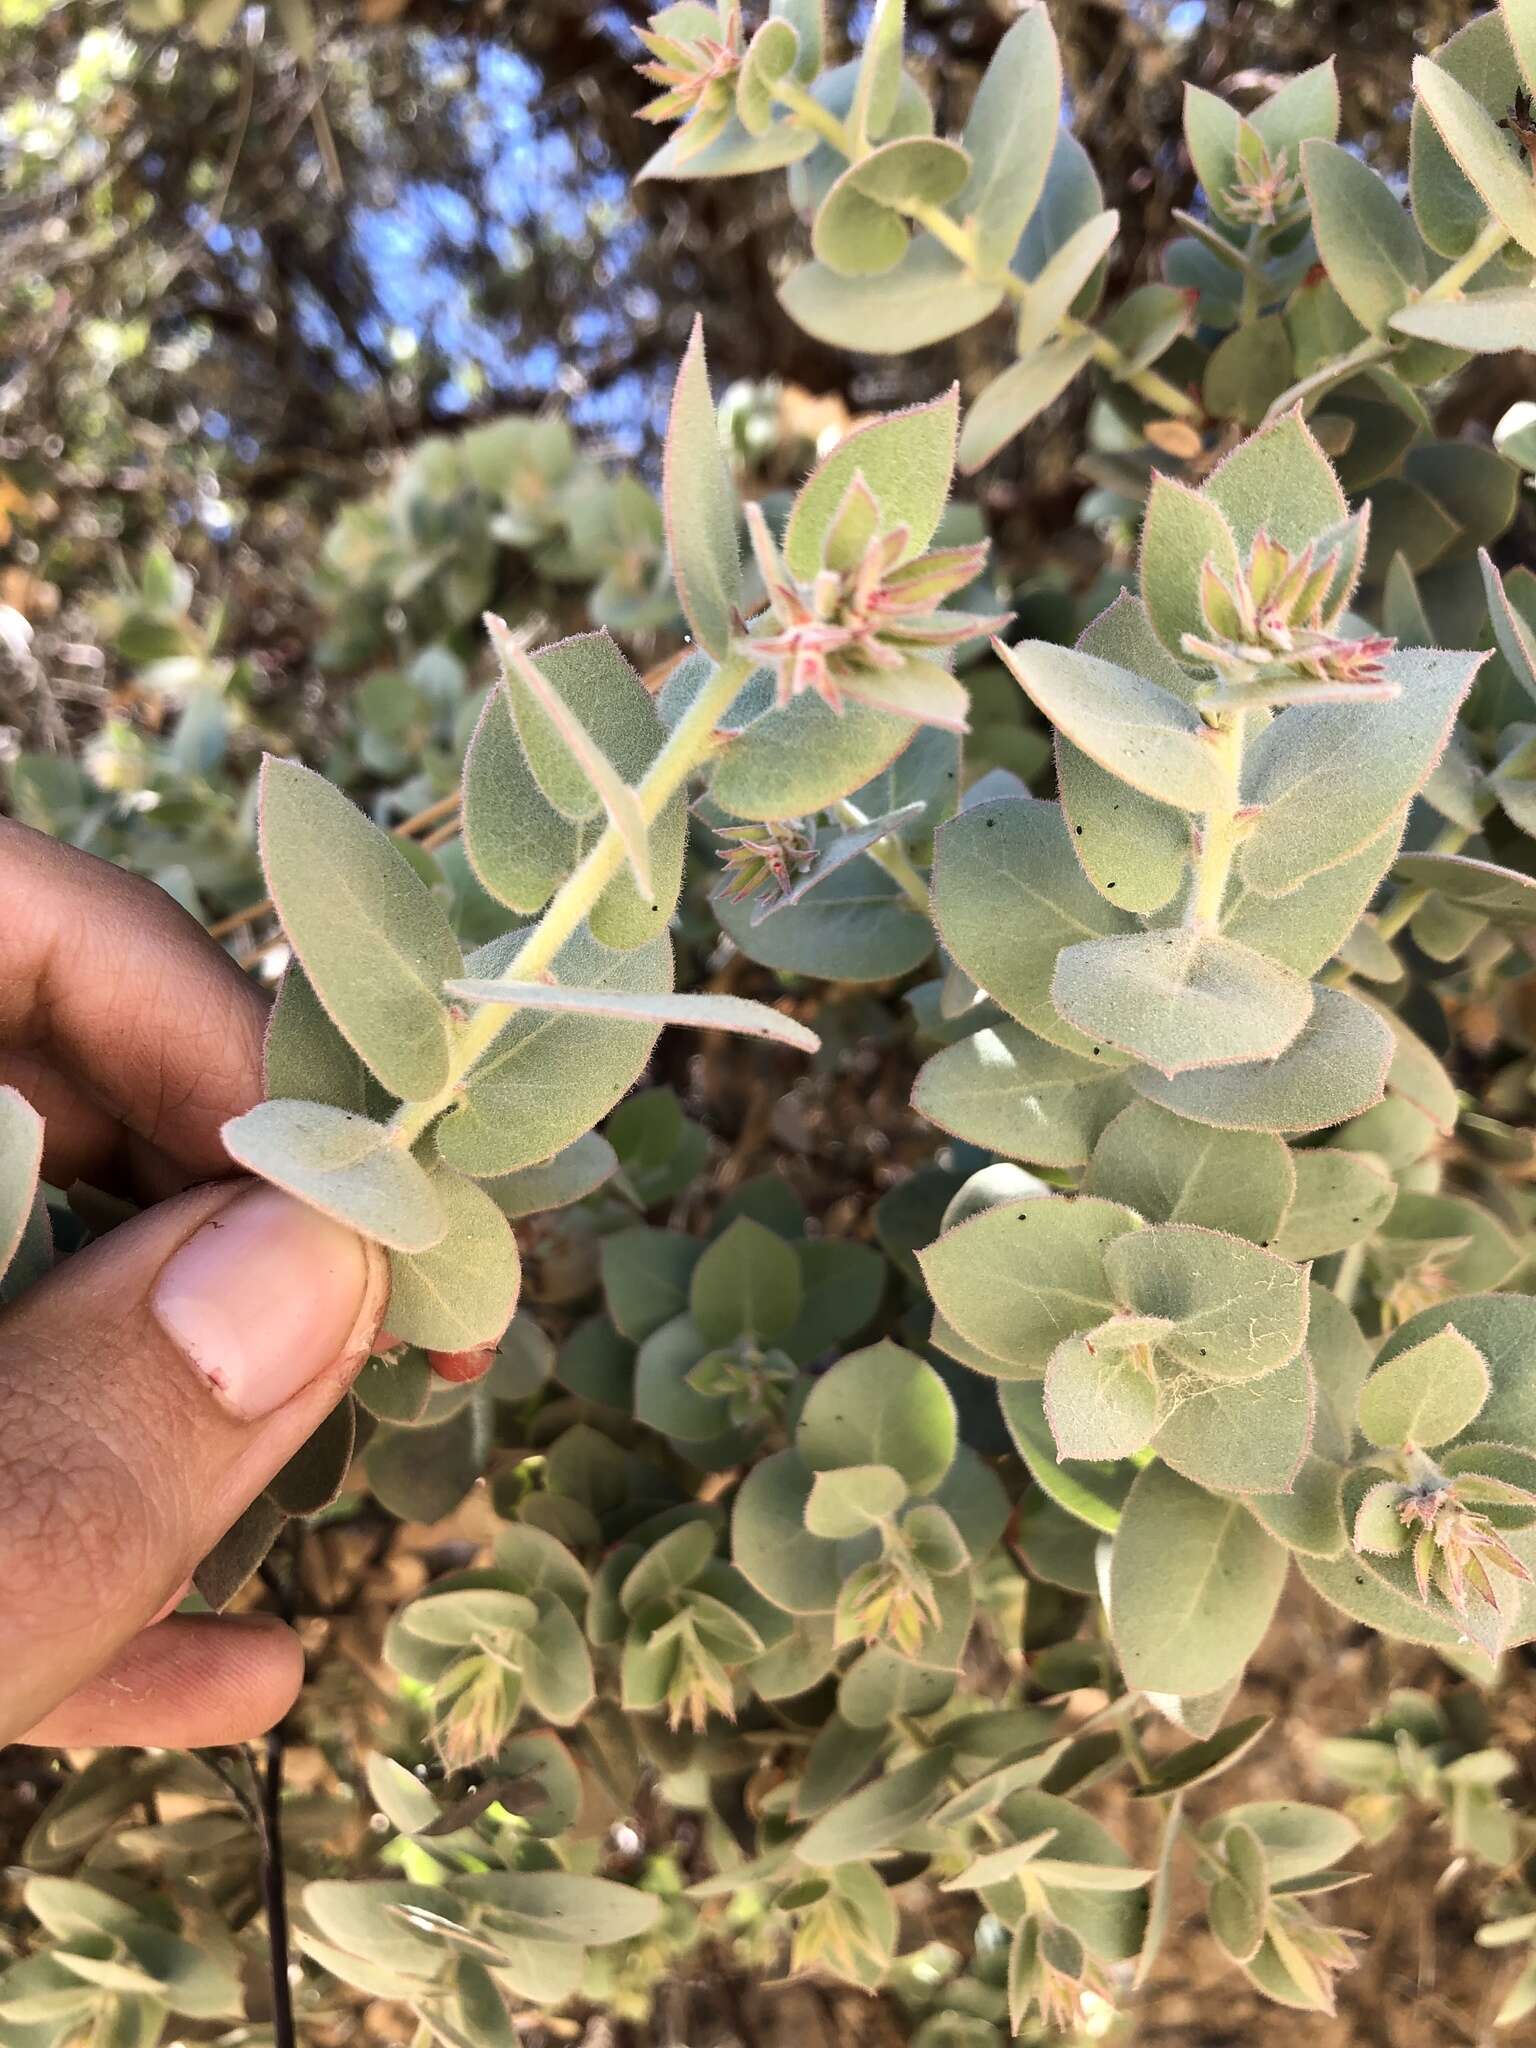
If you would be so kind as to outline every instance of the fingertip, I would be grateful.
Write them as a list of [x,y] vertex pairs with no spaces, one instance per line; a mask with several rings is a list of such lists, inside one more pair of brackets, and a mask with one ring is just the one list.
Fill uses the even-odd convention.
[[274,1615],[176,1615],[140,1632],[110,1664],[17,1738],[20,1742],[55,1747],[137,1747],[196,1748],[249,1740],[267,1732],[292,1708],[303,1682],[304,1654],[297,1635]]

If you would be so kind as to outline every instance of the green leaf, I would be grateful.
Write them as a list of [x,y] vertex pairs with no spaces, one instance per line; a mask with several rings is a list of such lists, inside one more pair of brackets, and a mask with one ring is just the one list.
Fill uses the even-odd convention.
[[1001,1362],[1010,1378],[1040,1378],[1058,1342],[1107,1320],[1116,1305],[1105,1270],[1105,1248],[1142,1226],[1129,1209],[1092,1197],[1049,1197],[992,1209],[952,1229],[917,1256],[935,1305],[961,1335]]
[[562,1871],[492,1871],[465,1874],[454,1879],[456,1895],[493,1911],[496,1925],[530,1940],[604,1947],[638,1938],[652,1931],[661,1913],[662,1899],[635,1886]]
[[194,1574],[194,1585],[210,1609],[220,1613],[263,1562],[287,1518],[283,1510],[263,1494],[258,1495],[201,1561]]
[[510,1221],[563,1208],[586,1198],[613,1177],[619,1163],[612,1144],[595,1132],[588,1132],[546,1160],[512,1173],[487,1179],[481,1185]]
[[[1095,337],[1087,333],[1039,341],[985,386],[967,412],[958,450],[958,466],[963,474],[975,474],[1062,394],[1093,358]],[[1036,7],[1030,11],[1043,17],[1043,9]]]
[[1252,126],[1271,151],[1290,150],[1289,168],[1296,169],[1299,146],[1312,136],[1333,140],[1339,127],[1341,107],[1334,58],[1329,58],[1287,80],[1272,96],[1260,104],[1249,117]]
[[1316,1394],[1309,1361],[1303,1351],[1284,1366],[1257,1379],[1207,1384],[1179,1399],[1154,1440],[1154,1449],[1165,1462],[1196,1484],[1224,1493],[1284,1495],[1294,1482],[1312,1443]]
[[1523,931],[1536,924],[1536,883],[1523,873],[1466,856],[1426,853],[1401,855],[1393,873],[1409,885],[1430,888],[1447,903],[1475,913],[1508,930]]
[[1341,1123],[1381,1100],[1392,1052],[1392,1035],[1374,1011],[1341,991],[1318,987],[1310,1020],[1296,1039],[1275,1060],[1186,1074],[1169,1079],[1148,1068],[1133,1069],[1130,1078],[1139,1093],[1181,1116],[1222,1129],[1303,1133]]
[[698,1240],[677,1232],[641,1227],[604,1237],[600,1251],[602,1281],[609,1313],[623,1335],[638,1343],[688,1308],[690,1278],[703,1249]]
[[1207,364],[1202,385],[1202,396],[1207,412],[1216,418],[1233,420],[1250,427],[1258,427],[1272,403],[1284,393],[1294,379],[1293,349],[1284,320],[1274,313],[1258,319],[1226,336],[1213,352]]
[[[1050,1915],[1077,1936],[1090,1953],[1106,1964],[1128,1961],[1142,1946],[1147,1917],[1146,1870],[1135,1871],[1135,1888],[1121,1889],[1114,1874],[1131,1872],[1131,1859],[1101,1823],[1064,1798],[1036,1790],[1019,1790],[1005,1798],[998,1818],[1013,1839],[1026,1839],[1048,1828],[1055,1831],[1048,1858],[1066,1881],[1055,1878],[1043,1865],[1038,1872],[1046,1887]],[[1084,1880],[1085,1869],[1094,1871],[1090,1890]]]
[[1207,727],[1190,705],[1158,685],[1100,658],[1035,640],[999,650],[1002,660],[1041,712],[1089,756],[1133,788],[1182,809],[1205,812],[1224,803],[1222,770]]
[[716,897],[713,907],[722,928],[746,956],[778,971],[840,981],[883,981],[908,973],[932,953],[934,940],[931,924],[912,905],[895,880],[868,858],[858,858],[817,885],[802,902],[761,919],[749,903],[732,903]]
[[1219,1131],[1189,1122],[1142,1100],[1123,1108],[1099,1138],[1083,1186],[1084,1191],[1122,1203],[1153,1223],[1190,1223],[1227,1231],[1261,1246],[1273,1243],[1290,1208],[1297,1178],[1289,1153],[1279,1138],[1267,1133]]
[[1450,300],[1428,300],[1407,305],[1394,314],[1390,324],[1396,332],[1450,347],[1480,353],[1536,350],[1536,291],[1527,286],[1478,291]]
[[1211,1737],[1190,1744],[1154,1765],[1150,1777],[1132,1789],[1133,1798],[1160,1798],[1189,1789],[1195,1785],[1209,1782],[1247,1756],[1272,1725],[1269,1715],[1254,1715],[1230,1724]]
[[[267,1097],[325,1103],[362,1114],[368,1107],[368,1076],[363,1063],[332,1022],[298,960],[293,959],[286,970],[269,1017],[264,1042],[264,1083]],[[5,1234],[0,1228],[0,1253]]]
[[[654,891],[650,868],[650,828],[637,794],[565,694],[502,621],[487,612],[485,621],[502,667],[505,685],[512,701],[521,740],[543,789],[564,815],[582,820],[599,808],[622,842],[635,886],[645,899]],[[583,650],[595,668],[614,665],[628,670],[604,635],[592,635]],[[617,691],[608,718],[634,703],[631,692]],[[614,720],[624,738],[622,715]]]
[[395,843],[325,779],[296,764],[267,756],[260,777],[260,834],[264,872],[288,938],[333,1023],[391,1093],[405,1100],[432,1097],[446,1085],[449,1073],[448,1014],[438,990],[461,966],[460,952],[444,913]]
[[227,1152],[239,1164],[372,1239],[402,1252],[425,1252],[444,1238],[448,1225],[431,1179],[415,1157],[392,1141],[385,1127],[350,1111],[311,1101],[267,1101],[223,1125],[221,1135]]
[[44,1122],[26,1099],[11,1086],[0,1086],[0,1278],[4,1275],[21,1244],[32,1216],[43,1150]]
[[877,276],[848,280],[819,262],[808,262],[791,272],[779,288],[779,302],[798,326],[823,343],[865,354],[896,355],[926,347],[974,326],[1001,305],[1005,291],[1000,284],[979,282],[930,235],[914,236],[899,264]]
[[1062,1021],[1048,995],[1058,953],[1079,941],[1134,930],[1133,923],[1087,881],[1072,851],[1073,837],[1058,806],[1023,796],[971,805],[938,834],[932,896],[935,920],[953,960],[1027,1030],[1091,1059],[1095,1044]]
[[1105,1461],[1131,1456],[1150,1441],[1158,1426],[1158,1387],[1146,1357],[1124,1349],[1100,1349],[1091,1334],[1066,1339],[1051,1355],[1044,1381],[1046,1413],[1059,1457]]
[[849,125],[860,150],[886,133],[896,112],[901,85],[906,0],[877,0],[858,64]]
[[1391,702],[1294,708],[1279,715],[1251,746],[1245,778],[1245,799],[1262,807],[1262,815],[1238,852],[1242,878],[1265,895],[1284,895],[1314,874],[1345,860],[1375,838],[1426,781],[1445,746],[1458,708],[1485,656],[1428,649],[1401,649],[1386,658],[1385,669],[1401,691]]
[[1301,1261],[1329,1256],[1371,1236],[1388,1215],[1397,1194],[1395,1183],[1374,1158],[1331,1147],[1300,1151],[1295,1155],[1296,1195],[1275,1241],[1275,1248],[1284,1258]]
[[1239,1674],[1263,1637],[1284,1583],[1287,1557],[1243,1505],[1214,1497],[1155,1462],[1138,1477],[1126,1502],[1112,1555],[1109,1602],[1113,1637],[1129,1684],[1139,1689],[1188,1695],[1213,1691]]
[[1475,95],[1457,80],[1451,71],[1426,58],[1416,58],[1413,67],[1413,84],[1451,157],[1496,220],[1528,252],[1536,255],[1536,187],[1530,178],[1528,164],[1518,149],[1513,151]]
[[345,1395],[275,1476],[265,1491],[287,1515],[304,1516],[317,1514],[337,1500],[346,1480],[357,1443],[357,1410],[352,1398]]
[[1104,1266],[1118,1303],[1139,1315],[1162,1317],[1174,1325],[1159,1341],[1188,1371],[1213,1379],[1242,1382],[1275,1371],[1296,1355],[1306,1334],[1308,1303],[1305,1271],[1242,1239],[1198,1226],[1180,1223],[1155,1225],[1119,1236],[1105,1251]]
[[[1169,475],[1154,474],[1142,533],[1140,570],[1142,602],[1157,636],[1169,653],[1182,657],[1184,634],[1208,635],[1200,593],[1203,567],[1209,560],[1225,583],[1234,584],[1239,570],[1238,545],[1221,507],[1211,494],[1196,491]],[[1163,686],[1181,695],[1178,686],[1159,676]]]
[[1263,1850],[1268,1879],[1273,1886],[1286,1885],[1338,1864],[1360,1843],[1360,1829],[1347,1815],[1330,1808],[1290,1801],[1256,1801],[1228,1808],[1202,1830],[1202,1838],[1221,1847],[1231,1829],[1251,1830]]
[[[759,716],[725,747],[711,775],[710,794],[714,803],[735,817],[756,820],[808,815],[828,807],[889,766],[915,736],[915,722],[850,700],[839,714],[809,690]],[[796,913],[788,912],[776,922],[781,924]]]
[[1507,587],[1486,551],[1480,551],[1479,559],[1488,606],[1497,645],[1518,681],[1536,698],[1536,617],[1530,617],[1514,602]]
[[1313,876],[1283,897],[1269,897],[1249,887],[1241,875],[1230,879],[1221,914],[1222,931],[1281,965],[1308,977],[1321,969],[1347,942],[1395,857],[1403,835],[1405,813],[1400,812],[1357,853]]
[[908,1487],[901,1474],[888,1465],[865,1464],[818,1471],[805,1510],[806,1527],[812,1535],[831,1540],[852,1539],[888,1520],[908,1497]]
[[743,1336],[773,1340],[791,1327],[800,1311],[803,1293],[796,1252],[776,1233],[744,1215],[735,1219],[703,1253],[692,1273],[689,1306],[694,1321],[709,1344],[728,1344]]
[[486,1193],[456,1172],[440,1169],[430,1176],[430,1187],[447,1220],[447,1231],[430,1250],[390,1253],[391,1292],[387,1314],[390,1331],[397,1339],[431,1349],[457,1351],[497,1342],[513,1316],[520,1287],[520,1263],[511,1225]]
[[985,274],[1007,264],[1044,188],[1059,120],[1062,81],[1061,54],[1045,7],[1027,9],[1000,40],[974,98],[962,141],[974,167],[954,209],[957,217],[970,223],[975,236],[979,269]]
[[941,1744],[910,1763],[884,1773],[876,1782],[850,1795],[814,1821],[795,1845],[799,1861],[813,1868],[827,1868],[868,1859],[897,1846],[937,1808],[943,1795],[953,1752]]
[[855,476],[860,474],[880,507],[882,532],[901,525],[909,531],[901,560],[910,560],[928,550],[947,502],[952,477],[959,410],[958,386],[939,399],[880,417],[850,431],[817,466],[798,493],[785,530],[783,554],[791,573],[808,584],[820,569],[827,535]]
[[753,34],[736,80],[736,116],[750,134],[758,136],[768,133],[780,111],[773,94],[774,85],[797,70],[801,53],[796,25],[779,14],[762,23]]
[[1094,212],[1055,247],[1032,278],[1019,313],[1014,346],[1022,357],[1044,346],[1086,293],[1108,255],[1118,230],[1120,217],[1116,210]]
[[1427,281],[1425,252],[1412,219],[1382,178],[1352,153],[1332,142],[1313,138],[1302,145],[1301,156],[1314,234],[1331,280],[1347,307],[1369,334],[1382,334],[1389,320]]
[[1125,1102],[1126,1085],[1098,1062],[1042,1041],[1020,1026],[1008,1023],[976,1032],[932,1056],[918,1072],[912,1104],[928,1120],[953,1135],[1000,1153],[1044,1166],[1063,1167],[1084,1164],[1107,1122]]
[[801,1311],[792,1327],[780,1338],[780,1348],[799,1363],[808,1363],[830,1347],[859,1334],[875,1314],[885,1289],[888,1267],[878,1248],[860,1243],[826,1239],[803,1242],[798,1246],[803,1292]]
[[494,899],[523,914],[537,912],[576,865],[580,854],[580,828],[548,802],[529,765],[505,689],[489,691],[466,752],[463,773],[463,839],[471,867],[484,888]]
[[[1164,907],[1185,884],[1191,851],[1190,822],[1185,814],[1132,790],[1058,732],[1056,739],[1058,793],[1073,836],[1073,851],[1096,888],[1126,911],[1148,913]],[[1191,680],[1158,639],[1141,599],[1124,591],[1110,607],[1089,624],[1078,641],[1079,649],[1149,678],[1177,694],[1188,694]]]
[[814,1473],[846,1466],[888,1466],[895,1469],[914,1494],[928,1494],[939,1484],[954,1460],[959,1434],[954,1400],[937,1373],[920,1358],[887,1340],[845,1357],[816,1382],[802,1409],[794,1440],[800,1456]]
[[447,993],[466,1003],[500,1004],[513,1009],[613,1018],[630,1018],[703,1030],[717,1030],[787,1044],[809,1053],[820,1050],[820,1040],[805,1027],[770,1006],[750,999],[714,994],[661,994],[612,988],[588,989],[539,982],[457,979],[446,984]]
[[1249,126],[1226,101],[1199,87],[1185,83],[1183,101],[1183,131],[1190,158],[1210,206],[1219,217],[1237,223],[1238,217],[1232,210],[1232,194],[1240,179],[1239,152],[1246,135],[1251,137]]
[[808,1532],[804,1516],[815,1485],[815,1475],[797,1451],[776,1453],[752,1466],[736,1498],[732,1513],[732,1557],[737,1567],[756,1591],[786,1612],[799,1615],[831,1614],[850,1572],[876,1554],[879,1545],[872,1539],[835,1544]]
[[666,1600],[695,1581],[715,1552],[716,1532],[711,1522],[701,1519],[684,1522],[657,1541],[628,1573],[619,1590],[623,1612],[632,1619],[652,1603]]
[[1463,1433],[1481,1412],[1491,1387],[1487,1365],[1476,1347],[1451,1324],[1392,1357],[1372,1372],[1360,1396],[1359,1425],[1370,1442],[1394,1450],[1408,1444],[1429,1449]]
[[1051,984],[1051,1000],[1072,1025],[1093,1041],[1113,1045],[1168,1075],[1274,1057],[1295,1039],[1312,1012],[1312,990],[1300,977],[1229,938],[1177,927],[1115,936],[1067,946],[1058,957]]
[[[436,1128],[436,1145],[445,1162],[477,1177],[498,1177],[546,1159],[590,1129],[627,1091],[647,1065],[660,1027],[651,1021],[530,1011],[514,1012],[474,1071],[459,1102]],[[646,945],[626,951],[609,950],[579,928],[557,953],[552,969],[557,984],[662,994],[671,986],[670,944],[664,933]],[[492,949],[489,959],[468,964],[501,972],[510,960]]]
[[1301,1554],[1327,1559],[1341,1557],[1349,1542],[1342,1511],[1342,1467],[1314,1453],[1305,1458],[1288,1492],[1251,1494],[1246,1503],[1269,1532],[1288,1548]]
[[[1241,553],[1248,553],[1261,530],[1296,552],[1319,540],[1340,548],[1345,562],[1351,558],[1350,532],[1341,532],[1349,518],[1349,506],[1334,469],[1300,414],[1294,411],[1247,438],[1217,466],[1204,487],[1204,494],[1220,508]],[[1336,585],[1328,600],[1333,608],[1343,601],[1343,593]],[[1360,535],[1353,536],[1357,553]]]
[[899,264],[911,236],[905,216],[920,206],[943,207],[965,183],[971,166],[963,149],[931,136],[911,136],[887,142],[848,166],[832,187],[817,212],[812,231],[812,246],[817,259],[841,276],[877,275]]
[[718,429],[704,355],[702,318],[697,318],[680,368],[673,394],[663,459],[663,500],[671,569],[683,610],[698,642],[720,661],[730,652],[741,584],[736,493]]

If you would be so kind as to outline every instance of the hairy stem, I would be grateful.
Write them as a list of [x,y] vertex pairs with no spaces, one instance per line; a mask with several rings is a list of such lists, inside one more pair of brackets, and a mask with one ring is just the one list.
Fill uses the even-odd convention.
[[[866,849],[867,856],[898,884],[909,903],[926,918],[931,915],[930,898],[928,886],[898,837],[893,832]],[[852,801],[844,799],[832,804],[831,809],[841,822],[854,829],[860,829],[871,821]]]
[[1210,729],[1226,785],[1223,804],[1204,815],[1194,866],[1194,884],[1183,922],[1189,929],[1207,932],[1219,931],[1220,916],[1241,832],[1239,821],[1245,718],[1243,712],[1231,712]]
[[[672,797],[708,758],[715,747],[714,729],[753,669],[753,658],[745,654],[732,654],[703,686],[636,788],[645,822],[653,824]],[[510,963],[496,979],[509,983],[532,981],[546,975],[562,947],[590,913],[607,886],[624,866],[626,855],[622,837],[610,823],[580,865],[562,885]],[[451,1048],[450,1079],[434,1098],[401,1104],[391,1121],[392,1143],[408,1147],[457,1097],[474,1067],[488,1052],[512,1015],[504,1004],[481,1004],[456,1030]]]

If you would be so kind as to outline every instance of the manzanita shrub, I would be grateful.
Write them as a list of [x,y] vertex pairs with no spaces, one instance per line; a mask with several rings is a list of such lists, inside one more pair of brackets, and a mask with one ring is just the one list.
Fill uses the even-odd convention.
[[[831,67],[817,0],[782,0],[750,36],[729,1],[667,7],[645,33],[654,119],[679,123],[646,175],[725,178],[787,169],[812,251],[780,288],[788,312],[821,339],[860,350],[915,350],[1009,309],[1012,358],[990,382],[855,427],[786,503],[737,503],[696,331],[674,390],[661,493],[670,587],[635,499],[625,631],[685,617],[691,642],[654,694],[603,630],[554,641],[486,617],[499,674],[461,748],[459,878],[393,839],[322,775],[274,756],[259,782],[259,861],[291,958],[271,1016],[264,1103],[226,1128],[230,1157],[388,1248],[390,1348],[199,1572],[207,1603],[233,1599],[292,1517],[337,1516],[365,1493],[402,1520],[440,1521],[487,1475],[495,1539],[392,1615],[384,1652],[399,1685],[353,1786],[290,1816],[295,1942],[317,2008],[345,1987],[410,2008],[422,2043],[499,2048],[520,2009],[587,2000],[629,2017],[701,1941],[892,1992],[929,2043],[1071,2028],[1147,1981],[1187,1866],[1219,1948],[1272,2000],[1325,2013],[1351,1944],[1322,1899],[1417,1800],[1445,1813],[1451,1852],[1512,1872],[1531,1854],[1474,1689],[1536,1631],[1536,1311],[1531,1294],[1531,1036],[1517,1004],[1536,921],[1536,575],[1493,563],[1536,449],[1518,410],[1493,446],[1435,435],[1436,395],[1479,351],[1536,347],[1536,195],[1524,108],[1536,82],[1536,3],[1507,0],[1416,68],[1408,205],[1346,146],[1330,67],[1298,77],[1246,114],[1192,89],[1185,136],[1202,185],[1156,282],[1103,309],[1116,221],[1059,110],[1061,70],[1047,12],[1030,7],[1002,39],[961,136],[945,140],[903,58],[902,7],[881,0],[858,58]],[[161,2040],[167,2026],[238,2018],[260,1852],[218,1758],[95,1762],[47,1808],[28,1846],[26,1953],[0,1977],[0,2019],[19,2048]],[[866,1242],[825,1236],[783,1179],[747,1181],[694,1232],[676,1226],[709,1140],[645,1074],[661,1029],[745,1033],[814,1055],[818,983],[902,986],[936,1158],[881,1198]],[[1439,1652],[1461,1681],[1443,1703],[1411,1693],[1318,1759],[1353,1791],[1347,1810],[1208,1794],[1265,1728],[1229,1710],[1294,1576],[1367,1630]],[[1136,567],[1072,646],[1016,635],[951,478],[983,466],[1080,375],[1093,378],[1090,518],[1137,541]],[[470,555],[501,539],[559,578],[577,528],[570,444],[522,421],[459,451],[476,483]],[[326,573],[359,575],[352,631],[419,592],[431,638],[463,610],[400,497],[342,524]],[[36,1187],[40,1122],[7,1090],[0,1232],[7,1295],[47,1270],[60,1203]],[[719,930],[787,991],[775,1004],[674,986],[674,928],[699,952],[698,848]],[[1001,680],[1050,740],[1009,766],[972,739]],[[1514,1883],[1490,1902],[1489,1947],[1532,1942],[1530,1891]],[[688,1860],[628,1825],[641,1800],[692,1818]],[[1136,1853],[1097,1814],[1095,1788],[1119,1775]],[[521,1244],[559,1321],[519,1308]],[[971,1930],[938,1962],[913,1919]],[[1448,1068],[1459,1043],[1482,1063],[1477,1096]],[[157,1819],[157,1792],[192,1798],[193,1820]],[[1529,1962],[1500,2017],[1532,2009]]]

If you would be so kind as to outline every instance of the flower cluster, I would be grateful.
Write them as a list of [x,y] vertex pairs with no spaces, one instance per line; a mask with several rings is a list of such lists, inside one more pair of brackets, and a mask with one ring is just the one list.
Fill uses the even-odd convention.
[[808,869],[815,856],[814,832],[808,821],[796,818],[716,828],[715,837],[726,845],[722,857],[723,878],[719,892],[722,901],[739,902],[756,896],[766,903],[790,892],[796,876]]
[[[680,161],[697,154],[715,140],[727,124],[735,104],[735,81],[744,56],[741,10],[734,0],[721,0],[717,34],[672,33],[657,24],[684,10],[668,9],[649,28],[635,30],[654,61],[636,67],[641,75],[662,89],[659,97],[640,110],[640,118],[657,123],[682,120],[688,127],[677,149]],[[690,7],[688,15],[700,14],[703,10]]]
[[1536,1507],[1536,1497],[1508,1482],[1473,1473],[1449,1479],[1423,1462],[1426,1468],[1406,1482],[1386,1480],[1372,1487],[1364,1496],[1356,1519],[1355,1544],[1363,1552],[1393,1555],[1410,1554],[1420,1599],[1428,1599],[1432,1589],[1440,1591],[1459,1615],[1467,1615],[1471,1596],[1498,1611],[1516,1582],[1528,1582],[1532,1574],[1487,1514],[1471,1504]]
[[1299,164],[1292,164],[1290,150],[1283,148],[1273,152],[1255,136],[1239,159],[1238,178],[1222,194],[1226,211],[1234,218],[1258,227],[1272,227],[1283,221],[1305,195]]
[[778,702],[784,704],[810,689],[840,714],[848,698],[925,723],[965,730],[969,699],[963,687],[930,656],[1005,625],[1006,615],[988,616],[937,609],[982,573],[988,551],[985,542],[912,556],[910,530],[904,525],[884,526],[878,501],[861,474],[854,475],[827,532],[820,567],[809,585],[794,578],[781,558],[759,505],[744,508],[756,558],[767,592],[774,630],[755,634],[751,651],[776,669]]
[[1210,556],[1201,567],[1200,606],[1210,636],[1184,634],[1184,653],[1215,668],[1227,680],[1244,684],[1278,671],[1320,684],[1342,684],[1353,693],[1394,694],[1381,665],[1396,643],[1386,635],[1356,639],[1334,633],[1327,624],[1329,599],[1341,569],[1339,550],[1322,553],[1311,545],[1296,554],[1261,530],[1246,561],[1228,582]]

